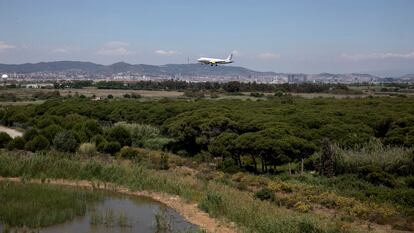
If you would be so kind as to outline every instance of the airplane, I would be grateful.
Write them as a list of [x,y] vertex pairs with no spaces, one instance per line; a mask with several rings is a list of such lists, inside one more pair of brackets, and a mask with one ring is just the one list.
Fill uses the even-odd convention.
[[196,60],[199,62],[199,63],[208,65],[209,63],[212,66],[217,66],[219,64],[229,64],[235,62],[231,59],[233,58],[233,54],[230,54],[226,59],[210,58],[202,57]]

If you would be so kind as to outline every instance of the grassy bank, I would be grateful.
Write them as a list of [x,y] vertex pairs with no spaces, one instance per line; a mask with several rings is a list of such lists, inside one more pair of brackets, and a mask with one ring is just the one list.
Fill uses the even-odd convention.
[[1,205],[0,212],[0,222],[9,227],[25,227],[36,228],[43,227],[65,222],[74,218],[85,214],[88,207],[100,200],[100,195],[90,191],[79,189],[72,189],[60,186],[43,185],[35,184],[29,184],[9,182],[0,182],[0,201]]
[[36,155],[30,156],[11,154],[4,152],[0,155],[0,175],[6,177],[13,177],[22,176],[28,178],[57,178],[90,180],[96,182],[109,182],[138,190],[151,190],[178,195],[188,201],[197,203],[201,208],[213,216],[226,219],[235,222],[243,231],[250,232],[326,232],[349,232],[351,227],[331,219],[323,219],[310,214],[294,212],[254,198],[251,194],[213,180],[204,179],[171,170],[167,171],[154,170],[145,168],[140,165],[127,161],[117,161],[107,162],[90,159],[69,158],[64,156]]

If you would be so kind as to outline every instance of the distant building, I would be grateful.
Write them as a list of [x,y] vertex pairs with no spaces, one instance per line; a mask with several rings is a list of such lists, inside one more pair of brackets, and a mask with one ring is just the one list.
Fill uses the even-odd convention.
[[303,74],[289,74],[288,77],[288,83],[302,83],[307,81],[307,75]]
[[8,75],[6,74],[4,74],[0,77],[3,79],[7,79],[8,77]]
[[53,88],[54,86],[54,84],[52,83],[42,83],[40,84],[29,84],[23,85],[25,86],[23,87],[36,89],[41,88]]

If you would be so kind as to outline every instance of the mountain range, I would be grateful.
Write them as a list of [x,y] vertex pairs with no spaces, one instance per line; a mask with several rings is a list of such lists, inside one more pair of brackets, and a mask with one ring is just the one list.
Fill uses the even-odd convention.
[[55,72],[76,71],[94,74],[112,75],[120,73],[132,73],[146,75],[190,75],[217,75],[230,76],[269,75],[276,74],[273,72],[262,72],[250,70],[242,67],[230,66],[217,66],[212,67],[207,65],[193,64],[179,64],[155,65],[136,64],[136,65],[120,62],[109,65],[102,65],[89,62],[71,61],[57,61],[55,62],[25,63],[26,64],[0,64],[0,73],[23,73],[46,72]]
[[[108,76],[131,74],[151,77],[174,77],[178,76],[197,77],[210,76],[233,77],[241,77],[245,80],[253,79],[259,77],[270,77],[283,76],[287,77],[290,75],[301,77],[306,76],[308,81],[319,81],[340,82],[344,79],[344,83],[355,82],[377,82],[385,79],[373,75],[353,73],[349,74],[332,74],[328,73],[314,74],[309,75],[305,74],[290,74],[271,72],[263,72],[251,70],[243,67],[233,66],[214,66],[195,64],[175,64],[159,65],[129,64],[124,62],[120,62],[109,65],[96,64],[91,62],[71,61],[57,61],[53,62],[28,63],[22,64],[0,64],[0,73],[17,73],[21,74],[40,73],[80,73],[93,76],[95,75]],[[399,80],[413,82],[414,80],[414,74],[410,74],[398,77],[394,80]],[[389,78],[385,80],[393,80]]]

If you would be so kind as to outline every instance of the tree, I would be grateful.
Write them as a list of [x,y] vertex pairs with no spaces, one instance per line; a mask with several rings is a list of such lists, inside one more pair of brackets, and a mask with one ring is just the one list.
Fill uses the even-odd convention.
[[29,141],[25,144],[25,149],[33,152],[43,150],[48,149],[50,144],[46,137],[45,137],[42,135],[38,135],[34,137],[33,140]]
[[39,133],[38,132],[35,128],[33,128],[28,130],[24,133],[23,137],[24,139],[24,140],[28,142],[29,141],[33,140]]
[[21,150],[25,148],[24,147],[26,142],[23,138],[24,137],[16,137],[7,144],[7,148],[10,150],[17,149]]
[[224,161],[226,157],[227,158],[231,158],[233,159],[235,164],[236,164],[241,167],[241,163],[240,156],[239,157],[237,152],[236,154],[235,147],[235,141],[236,139],[239,135],[235,133],[227,132],[223,132],[212,140],[208,147],[208,152],[209,150],[210,154],[216,157],[218,156],[222,157],[222,161]]
[[63,130],[61,127],[55,124],[51,124],[53,125],[50,125],[40,131],[42,135],[46,137],[49,141],[53,141],[53,140],[55,137],[55,135]]
[[4,132],[0,132],[0,148],[2,148],[6,147],[6,146],[12,139],[8,134]]
[[130,146],[131,144],[131,136],[127,129],[119,125],[111,128],[108,133],[108,138],[107,136],[108,141],[113,141],[120,142],[118,143],[122,146]]
[[232,82],[227,82],[229,83],[224,84],[223,89],[227,92],[240,92],[241,88],[241,83],[236,81],[230,81]]
[[106,153],[110,153],[108,154],[115,155],[119,150],[120,152],[121,146],[121,144],[119,142],[115,141],[110,141],[112,142],[102,142],[104,143],[103,146],[103,151]]
[[321,153],[320,163],[321,161],[320,170],[320,175],[330,177],[334,176],[334,152],[329,140],[330,139],[324,138],[321,143],[322,155]]
[[75,137],[71,131],[66,130],[56,134],[53,141],[54,148],[59,151],[66,152],[75,152],[78,145],[77,141]]

